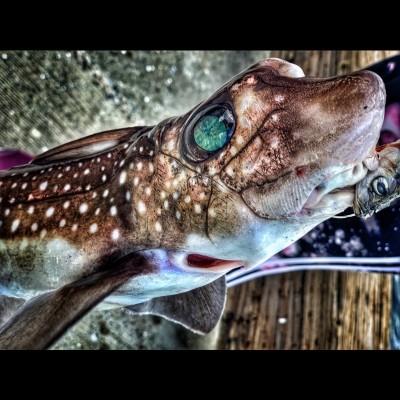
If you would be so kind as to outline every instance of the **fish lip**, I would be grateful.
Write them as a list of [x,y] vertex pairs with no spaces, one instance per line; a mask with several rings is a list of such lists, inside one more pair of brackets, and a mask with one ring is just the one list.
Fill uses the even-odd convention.
[[[242,267],[245,263],[241,260],[233,260],[219,259],[208,255],[196,253],[190,253],[180,252],[178,253],[173,253],[169,254],[169,258],[172,265],[186,272],[196,272],[218,274],[223,274],[228,272],[236,268]],[[207,259],[206,262],[200,262],[196,263],[194,259],[197,257]]]
[[[356,187],[357,183],[361,181],[367,174],[368,170],[362,162],[347,168],[333,175],[332,177],[326,178],[318,185],[314,187],[306,201],[301,208],[300,213],[312,211],[316,212],[321,209],[318,205],[329,200],[328,196],[332,197],[331,202],[337,201],[339,196],[344,197],[344,195],[348,197],[349,202],[348,206],[350,207],[354,202]],[[331,189],[325,192],[324,191],[324,186],[329,182],[339,180],[343,177],[346,181],[346,175],[349,175],[350,182],[335,186]],[[323,206],[327,209],[327,204]],[[322,191],[323,192],[318,194],[318,191]]]

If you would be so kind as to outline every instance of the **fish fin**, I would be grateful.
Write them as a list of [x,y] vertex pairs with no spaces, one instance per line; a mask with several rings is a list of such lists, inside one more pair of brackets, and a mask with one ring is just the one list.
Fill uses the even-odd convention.
[[127,307],[126,308],[130,313],[142,315],[148,314],[157,315],[180,324],[198,334],[206,334],[212,331],[220,320],[225,306],[226,298],[226,278],[224,276],[209,284],[184,293],[171,296],[167,296],[155,298],[147,302]]
[[0,329],[0,349],[45,349],[54,343],[62,334],[108,295],[134,276],[150,273],[154,270],[153,266],[149,265],[144,257],[138,254],[131,254],[114,263],[107,271],[100,272],[78,280],[62,287],[58,290],[41,295],[29,301],[18,310],[16,314],[5,323]]
[[6,323],[18,309],[22,306],[25,301],[24,299],[16,298],[3,295],[0,295],[0,327]]
[[128,142],[132,137],[135,134],[147,128],[142,126],[129,128],[112,130],[98,133],[67,143],[49,150],[35,157],[31,162],[31,164],[41,165],[48,164],[65,160],[73,160],[92,156],[106,151],[110,151],[122,143]]

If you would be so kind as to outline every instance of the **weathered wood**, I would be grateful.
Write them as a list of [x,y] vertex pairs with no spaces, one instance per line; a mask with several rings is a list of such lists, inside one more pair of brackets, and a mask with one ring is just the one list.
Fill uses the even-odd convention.
[[[385,275],[344,272],[310,271],[308,272],[297,272],[255,280],[229,290],[227,305],[222,324],[218,348],[229,349],[389,349],[389,341],[391,288],[391,276]],[[274,51],[271,56],[285,59],[301,66],[306,75],[323,77],[346,73],[363,68],[380,60],[398,53],[394,51]]]

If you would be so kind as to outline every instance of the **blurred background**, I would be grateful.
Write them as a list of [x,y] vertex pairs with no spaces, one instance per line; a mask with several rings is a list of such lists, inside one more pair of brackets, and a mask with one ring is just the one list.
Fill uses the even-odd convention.
[[[153,125],[165,118],[183,113],[210,95],[232,76],[256,62],[268,57],[279,57],[300,65],[307,75],[322,77],[346,73],[366,67],[380,60],[399,53],[395,51],[131,51],[0,51],[0,147],[21,149],[36,154],[63,143],[90,134],[105,130],[138,125]],[[181,349],[189,348],[220,349],[390,349],[392,299],[399,294],[398,285],[390,275],[326,271],[306,271],[272,276],[252,281],[229,290],[227,306],[221,324],[209,335],[202,337],[192,334],[179,326],[157,317],[136,317],[119,310],[90,313],[53,347],[57,349]]]

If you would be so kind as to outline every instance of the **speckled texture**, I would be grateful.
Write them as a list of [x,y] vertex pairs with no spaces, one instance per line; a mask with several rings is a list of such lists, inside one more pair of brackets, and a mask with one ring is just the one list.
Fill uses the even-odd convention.
[[[184,52],[180,51],[172,52],[118,51],[112,52],[29,52],[0,52],[0,85],[3,95],[0,99],[0,147],[17,147],[36,154],[55,146],[97,131],[135,125],[156,123],[167,117],[182,114],[210,94],[233,75],[253,63],[268,56],[268,52]],[[197,348],[214,348],[218,329],[203,339],[170,322],[153,317],[134,317],[121,310],[104,312],[94,311],[73,328],[54,348],[60,349],[73,348],[85,349],[142,348],[148,349]]]

